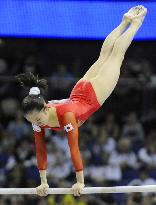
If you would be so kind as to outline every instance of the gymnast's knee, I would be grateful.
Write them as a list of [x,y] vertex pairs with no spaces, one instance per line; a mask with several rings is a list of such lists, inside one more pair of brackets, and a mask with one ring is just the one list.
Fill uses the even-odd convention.
[[113,58],[115,62],[115,60],[120,61],[118,60],[123,61],[124,60],[125,52],[125,51],[120,44],[118,44],[114,46],[111,56],[112,60]]
[[120,64],[118,65],[122,64],[122,63],[124,59],[125,53],[119,50],[118,50],[114,52],[113,51],[111,57],[111,61],[114,62],[114,66],[116,64]]

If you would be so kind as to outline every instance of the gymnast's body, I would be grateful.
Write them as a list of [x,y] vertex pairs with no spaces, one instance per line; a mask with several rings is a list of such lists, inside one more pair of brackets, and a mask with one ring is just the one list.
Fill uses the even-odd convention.
[[21,84],[21,86],[29,88],[29,95],[24,98],[22,104],[24,116],[28,121],[32,123],[34,134],[36,149],[37,165],[40,173],[41,185],[36,188],[38,196],[47,196],[49,186],[47,180],[46,173],[47,163],[47,159],[45,143],[45,128],[49,128],[53,130],[64,130],[66,131],[72,160],[76,173],[77,182],[72,186],[73,193],[76,197],[80,195],[85,185],[84,184],[83,165],[78,144],[78,127],[84,122],[96,111],[100,108],[113,91],[117,83],[120,73],[120,69],[125,53],[132,41],[136,33],[142,24],[147,12],[146,8],[142,6],[136,6],[129,10],[123,17],[121,24],[109,34],[103,43],[99,57],[86,73],[76,84],[71,92],[70,97],[67,99],[61,100],[56,103],[55,101],[49,101],[47,104],[42,95],[47,87],[47,82],[43,79],[39,79],[31,73],[20,74],[16,77]]

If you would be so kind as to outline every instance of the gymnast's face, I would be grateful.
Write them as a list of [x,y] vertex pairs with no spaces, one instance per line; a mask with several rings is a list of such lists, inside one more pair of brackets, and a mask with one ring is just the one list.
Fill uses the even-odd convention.
[[50,113],[49,115],[49,110],[47,106],[46,106],[40,111],[34,110],[30,112],[27,114],[26,114],[25,118],[30,122],[36,125],[41,126],[47,125],[49,121],[49,117]]

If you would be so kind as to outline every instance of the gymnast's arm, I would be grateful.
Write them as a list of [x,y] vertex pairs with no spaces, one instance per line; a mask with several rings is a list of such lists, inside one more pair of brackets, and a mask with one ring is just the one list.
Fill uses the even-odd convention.
[[46,173],[47,165],[47,155],[46,150],[45,137],[45,133],[44,129],[41,129],[40,132],[34,131],[35,144],[36,150],[37,166],[39,170],[41,182],[41,184],[38,188],[37,186],[37,194],[41,196],[46,196],[47,194],[47,188],[49,187],[47,181]]
[[72,161],[76,172],[77,184],[81,185],[76,189],[78,190],[77,194],[78,196],[80,192],[78,191],[82,191],[80,189],[84,187],[84,183],[83,166],[82,159],[80,153],[78,142],[78,127],[75,116],[74,115],[72,112],[66,112],[63,117],[63,121],[64,129],[66,130],[68,139],[68,142],[70,149]]

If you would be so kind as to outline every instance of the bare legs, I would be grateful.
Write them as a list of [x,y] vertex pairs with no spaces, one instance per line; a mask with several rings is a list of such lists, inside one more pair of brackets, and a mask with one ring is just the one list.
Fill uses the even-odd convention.
[[[142,24],[142,22],[146,14],[147,10],[143,7],[136,7],[132,9],[128,15],[131,17],[131,24],[129,28],[123,33],[124,29],[124,24],[120,24],[119,27],[112,32],[107,38],[108,41],[104,42],[100,55],[99,59],[98,60],[85,75],[83,79],[87,79],[91,82],[96,94],[99,103],[102,105],[104,102],[109,96],[114,89],[117,83],[120,73],[120,69],[125,53],[132,41],[136,33]],[[104,52],[107,48],[108,50],[105,56]],[[110,43],[110,42],[114,42],[115,43]]]
[[124,18],[120,25],[116,28],[108,35],[103,44],[101,50],[100,55],[98,59],[90,68],[86,73],[83,78],[84,79],[88,80],[96,76],[98,72],[103,64],[107,59],[111,53],[115,42],[120,36],[128,26],[129,24],[129,20],[128,22],[126,18]]

